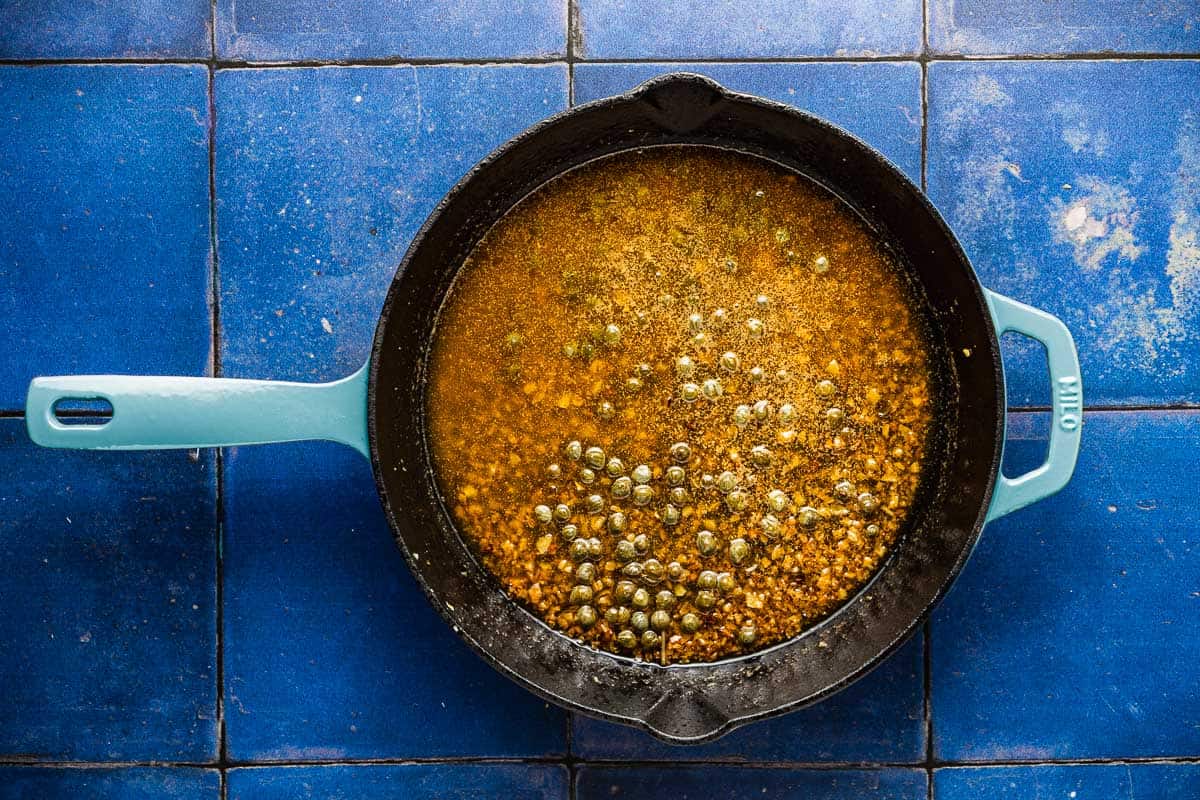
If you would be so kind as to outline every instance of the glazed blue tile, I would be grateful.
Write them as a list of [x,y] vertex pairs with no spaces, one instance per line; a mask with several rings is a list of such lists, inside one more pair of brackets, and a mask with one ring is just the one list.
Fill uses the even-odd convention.
[[[1128,412],[1089,412],[1084,419],[1082,454],[1073,480],[1062,493],[989,525],[968,565],[932,622],[932,696],[936,754],[947,760],[1011,760],[1181,756],[1200,754],[1200,687],[1195,655],[1200,649],[1200,629],[1195,624],[1198,601],[1196,576],[1200,573],[1200,500],[1193,477],[1200,445],[1200,411]],[[1016,452],[1018,467],[1028,468],[1043,444],[1049,420],[1045,413],[1010,413],[1008,448]]]
[[204,374],[210,360],[208,151],[206,71],[203,67],[84,66],[0,67],[0,196],[6,199],[0,230],[0,411],[23,408],[28,379],[36,375],[97,372]]
[[920,0],[839,0],[833,3],[811,0],[789,3],[762,0],[707,2],[700,0],[652,0],[636,3],[625,0],[578,0],[581,41],[575,52],[585,58],[714,58],[901,55],[918,53],[921,47],[922,7]]
[[585,765],[579,769],[577,779],[577,797],[581,800],[597,800],[615,797],[644,798],[658,797],[735,800],[757,800],[761,798],[803,798],[807,800],[924,800],[928,794],[925,771],[916,769],[852,770],[813,770],[778,768],[754,768],[730,766],[698,766],[653,768],[637,767],[605,767]]
[[928,8],[929,22],[929,46],[934,52],[982,55],[1045,53],[1200,53],[1200,6],[1186,0],[1170,0],[1166,2],[1113,2],[1106,0],[1048,3],[1031,0],[930,0]]
[[492,800],[565,800],[568,796],[568,776],[565,766],[546,764],[441,764],[437,765],[378,765],[356,766],[256,767],[231,770],[228,775],[228,800],[291,800],[298,797],[352,797],[358,800]]
[[[1200,402],[1200,87],[1200,62],[1164,61],[1028,62],[934,63],[929,68],[928,189],[989,287],[1060,315],[1075,335],[1081,356],[1086,400],[1091,405]],[[1009,348],[1009,405],[1047,404],[1049,395],[1043,356],[1033,347]]]
[[0,59],[106,58],[207,58],[211,51],[209,27],[211,13],[209,0],[108,0],[104,2],[47,2],[43,0],[0,0],[0,18],[5,32],[0,37]]
[[238,69],[217,73],[217,179],[224,371],[231,376],[309,379],[341,377],[365,360],[386,289],[414,233],[446,191],[477,161],[514,134],[567,105],[566,71],[562,66]]
[[1091,798],[1135,798],[1139,800],[1177,800],[1200,797],[1200,765],[1189,763],[1150,764],[1135,763],[1131,764],[1029,766],[1013,767],[959,767],[936,770],[934,774],[935,796],[940,800],[1043,800],[1049,798],[1068,800]]
[[915,63],[832,64],[826,63],[756,64],[581,64],[574,69],[575,100],[580,103],[625,92],[651,77],[668,72],[683,71],[705,74],[732,90],[756,95],[795,106],[840,126],[874,146],[916,181],[920,179],[921,102],[920,95],[920,67]]
[[385,523],[367,461],[351,450],[327,442],[231,449],[225,460],[225,720],[230,757],[239,761],[464,756],[551,756],[565,752],[566,715],[503,678],[466,647],[431,608],[408,571]]
[[814,706],[744,727],[705,745],[671,746],[634,729],[573,715],[573,753],[584,759],[651,760],[673,761],[714,760],[745,762],[808,762],[829,761],[852,762],[918,762],[924,759],[925,745],[923,710],[923,646],[919,635],[868,676],[837,695]]
[[518,3],[505,3],[494,0],[399,0],[354,0],[332,4],[323,0],[216,0],[217,50],[221,58],[260,62],[301,60],[372,59],[397,58],[494,59],[521,57],[549,57],[565,53],[567,0],[528,0]]
[[39,760],[211,760],[217,753],[216,692],[216,523],[214,466],[210,452],[101,453],[43,449],[30,443],[21,419],[0,419],[0,461],[5,467],[0,487],[0,653],[0,757]]
[[92,800],[217,800],[220,796],[220,776],[217,770],[181,767],[65,768],[22,766],[0,767],[0,800],[29,800],[33,798],[88,798]]

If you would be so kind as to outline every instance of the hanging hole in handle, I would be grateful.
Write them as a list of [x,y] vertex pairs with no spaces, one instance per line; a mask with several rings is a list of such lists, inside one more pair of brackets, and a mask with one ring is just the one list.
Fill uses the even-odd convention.
[[56,401],[51,409],[54,417],[60,424],[98,427],[108,424],[113,416],[113,406],[108,399],[101,397],[64,397]]
[[[1040,341],[1014,331],[1008,331],[1001,336],[1001,349],[1005,365],[1008,388],[1008,404],[1010,409],[1026,407],[1048,407],[1051,402],[1049,389],[1050,379],[1046,348]],[[1006,441],[1001,469],[1003,475],[1010,478],[1025,474],[1045,462],[1048,456],[1049,438],[1048,414],[1024,411],[1015,413],[1010,411],[1007,418]],[[1014,383],[1024,389],[1019,394],[1013,391]]]

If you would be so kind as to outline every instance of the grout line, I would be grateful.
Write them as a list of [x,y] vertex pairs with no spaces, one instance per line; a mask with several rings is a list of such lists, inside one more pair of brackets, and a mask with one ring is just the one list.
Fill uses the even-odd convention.
[[567,764],[568,776],[568,800],[577,800],[577,793],[578,771],[575,764]]
[[927,782],[926,789],[926,794],[927,800],[935,800],[934,785],[934,773],[932,768],[926,769],[926,778]]

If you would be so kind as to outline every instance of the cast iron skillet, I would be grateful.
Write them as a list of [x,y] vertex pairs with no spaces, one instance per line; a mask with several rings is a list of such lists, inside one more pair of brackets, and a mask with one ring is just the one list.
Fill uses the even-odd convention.
[[[413,241],[388,291],[368,364],[349,378],[327,384],[169,377],[85,376],[34,379],[25,414],[32,439],[46,446],[115,449],[216,446],[317,438],[344,442],[369,455],[388,520],[411,569],[434,606],[476,652],[496,669],[549,701],[596,717],[633,725],[674,743],[706,741],[747,722],[818,701],[861,677],[906,640],[950,587],[987,521],[1061,489],[1071,475],[1077,454],[1082,403],[1077,359],[1071,337],[1059,320],[983,289],[952,234],[918,188],[873,149],[837,128],[789,107],[731,92],[698,75],[674,74],[651,80],[629,94],[597,101],[554,116],[515,137],[473,168],[439,204]],[[507,596],[475,560],[457,533],[436,489],[425,437],[425,370],[440,307],[463,259],[486,231],[511,207],[547,180],[598,157],[630,149],[681,144],[725,148],[766,158],[821,183],[851,205],[895,252],[922,303],[937,372],[937,427],[919,493],[900,543],[870,583],[822,623],[793,639],[753,654],[706,664],[662,667],[590,649],[551,629]],[[1006,329],[1025,333],[1045,343],[1055,389],[1049,458],[1041,468],[1014,480],[999,474],[1004,436],[1005,390],[997,336]],[[77,398],[104,398],[114,409],[105,425],[65,425],[54,416],[57,403]]]

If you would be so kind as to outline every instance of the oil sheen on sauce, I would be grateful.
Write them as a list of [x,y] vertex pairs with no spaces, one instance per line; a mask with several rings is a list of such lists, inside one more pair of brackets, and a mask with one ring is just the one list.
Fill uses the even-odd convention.
[[833,611],[867,581],[894,545],[917,489],[932,411],[929,354],[911,294],[891,257],[860,218],[826,190],[765,160],[695,146],[650,149],[611,156],[557,178],[530,195],[495,225],[464,263],[439,318],[429,362],[428,433],[439,488],[462,535],[507,593],[552,627],[593,647],[661,663],[702,662],[748,652],[794,636]]

